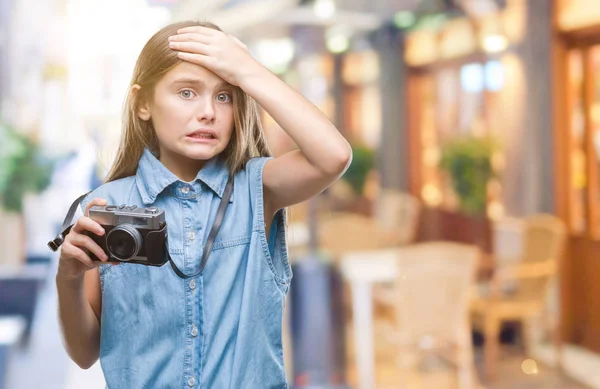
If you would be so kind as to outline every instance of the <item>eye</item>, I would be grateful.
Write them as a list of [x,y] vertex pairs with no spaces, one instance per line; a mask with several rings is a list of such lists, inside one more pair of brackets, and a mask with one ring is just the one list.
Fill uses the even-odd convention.
[[189,89],[184,89],[179,92],[179,94],[180,96],[185,99],[189,99],[194,97],[195,93],[193,90]]
[[232,96],[228,93],[221,93],[217,95],[217,100],[220,102],[224,103],[228,103],[232,101]]

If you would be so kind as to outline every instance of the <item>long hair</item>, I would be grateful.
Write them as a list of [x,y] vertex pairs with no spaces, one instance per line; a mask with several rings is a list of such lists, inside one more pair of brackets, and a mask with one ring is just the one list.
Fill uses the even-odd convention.
[[[157,153],[159,149],[157,137],[151,120],[145,121],[138,118],[138,110],[142,102],[153,98],[156,84],[167,72],[182,62],[177,56],[177,52],[169,47],[168,37],[176,34],[179,29],[192,26],[202,26],[221,31],[219,27],[207,22],[185,21],[171,24],[163,28],[151,37],[142,50],[137,60],[129,90],[124,107],[122,136],[115,160],[107,175],[106,182],[112,181],[125,177],[135,175],[139,161],[145,147]],[[240,88],[236,86],[233,93],[234,115],[234,129],[229,143],[223,152],[228,169],[232,174],[243,168],[246,162],[253,157],[271,155],[260,121],[259,109],[257,103]],[[136,84],[141,87],[137,93],[131,93],[131,87]]]

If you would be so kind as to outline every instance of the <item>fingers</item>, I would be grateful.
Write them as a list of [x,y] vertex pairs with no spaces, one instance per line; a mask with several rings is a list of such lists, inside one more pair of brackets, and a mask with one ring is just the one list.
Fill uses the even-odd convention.
[[191,42],[169,42],[169,46],[173,49],[194,54],[208,55],[209,46],[207,44],[195,42]]
[[185,34],[180,34],[172,36],[169,37],[169,41],[172,42],[194,42],[206,44],[209,44],[211,40],[209,36],[201,34],[195,33],[183,33]]
[[183,60],[192,63],[205,67],[210,69],[214,59],[206,55],[200,54],[196,54],[184,52],[178,52],[178,57]]
[[83,248],[94,254],[97,258],[105,262],[109,260],[108,256],[104,252],[102,248],[95,242],[89,236],[81,234],[75,234],[68,238],[68,242],[72,245],[78,248]]
[[[202,27],[190,27],[183,29],[179,30],[177,35],[171,36],[168,38],[170,42],[193,42],[200,43],[205,45],[209,45],[214,42],[213,38],[215,33],[219,33],[220,32],[208,28]],[[225,34],[235,43],[243,49],[248,50],[248,47],[240,39],[235,36],[231,34]],[[183,49],[185,51],[193,51],[189,50]]]
[[96,205],[103,206],[107,204],[107,200],[99,198],[96,198],[92,200],[86,205],[85,213],[84,211],[85,216],[89,216],[89,210],[92,206]]
[[86,216],[81,216],[76,222],[72,228],[71,231],[77,234],[82,234],[86,231],[89,231],[101,237],[105,232],[102,226],[97,222],[93,220]]
[[186,27],[178,30],[176,34],[184,34],[193,33],[200,34],[208,36],[213,36],[221,32],[219,31],[211,28],[200,26],[193,26],[189,27]]
[[91,259],[82,249],[74,245],[69,242],[65,242],[62,247],[61,255],[69,258],[73,258],[77,260],[83,264],[83,265],[89,269],[93,269],[104,262],[92,261]]

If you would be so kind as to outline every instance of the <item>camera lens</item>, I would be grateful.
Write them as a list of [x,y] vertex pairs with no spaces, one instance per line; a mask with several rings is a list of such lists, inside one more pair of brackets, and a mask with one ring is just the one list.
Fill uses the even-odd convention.
[[107,247],[110,254],[121,261],[127,261],[136,256],[140,249],[142,244],[142,238],[138,230],[131,225],[125,224],[117,226],[110,231],[107,236]]

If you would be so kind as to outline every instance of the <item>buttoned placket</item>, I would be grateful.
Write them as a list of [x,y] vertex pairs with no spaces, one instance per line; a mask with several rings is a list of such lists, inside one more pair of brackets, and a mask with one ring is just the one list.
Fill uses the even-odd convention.
[[[186,282],[187,309],[186,338],[186,359],[191,362],[189,368],[186,372],[186,382],[189,388],[193,388],[197,386],[199,382],[200,354],[201,343],[199,325],[202,316],[201,309],[201,300],[202,296],[201,287],[201,283],[198,278],[193,278]],[[183,212],[184,216],[183,221],[185,245],[186,249],[185,254],[185,267],[188,274],[195,272],[194,259],[193,257],[198,255],[197,251],[190,247],[196,236],[194,231],[195,225],[195,216],[193,213],[194,206],[198,193],[188,184],[184,184],[179,190],[182,195]]]

